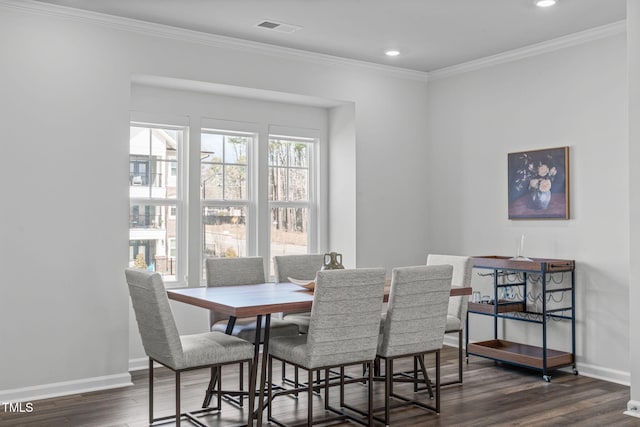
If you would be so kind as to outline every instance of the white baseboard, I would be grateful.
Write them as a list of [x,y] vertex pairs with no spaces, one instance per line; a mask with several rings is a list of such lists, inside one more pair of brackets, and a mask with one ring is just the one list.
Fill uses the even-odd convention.
[[129,372],[120,374],[82,379],[20,388],[5,390],[0,390],[0,402],[22,402],[31,401],[66,395],[95,391],[128,386],[133,386]]
[[627,404],[627,410],[623,412],[625,415],[632,416],[638,418],[640,418],[640,401],[636,401],[630,400]]
[[130,359],[129,362],[129,372],[141,370],[149,368],[148,367],[149,361],[149,357],[141,357],[143,358]]
[[445,334],[444,340],[444,344],[448,346],[458,348],[459,341],[458,336],[457,334]]
[[615,383],[626,386],[630,386],[631,380],[630,373],[621,371],[582,363],[578,363],[577,368],[580,375]]
[[[129,372],[137,371],[142,370],[147,370],[149,365],[149,359],[148,357],[144,357],[142,358],[130,359],[129,362]],[[154,362],[154,368],[160,368],[163,366],[162,365],[156,362]]]

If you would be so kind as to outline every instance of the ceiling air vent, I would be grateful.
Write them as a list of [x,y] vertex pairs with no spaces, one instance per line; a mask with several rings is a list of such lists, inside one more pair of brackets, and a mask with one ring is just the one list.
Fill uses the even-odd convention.
[[286,33],[292,33],[301,29],[302,27],[284,23],[277,22],[273,21],[266,20],[258,23],[256,26],[257,27],[263,28],[279,32]]

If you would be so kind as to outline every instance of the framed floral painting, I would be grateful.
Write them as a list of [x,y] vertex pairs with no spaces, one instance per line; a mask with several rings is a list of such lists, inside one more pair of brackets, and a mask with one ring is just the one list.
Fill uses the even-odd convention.
[[508,153],[508,219],[569,219],[569,147],[554,148],[512,153]]

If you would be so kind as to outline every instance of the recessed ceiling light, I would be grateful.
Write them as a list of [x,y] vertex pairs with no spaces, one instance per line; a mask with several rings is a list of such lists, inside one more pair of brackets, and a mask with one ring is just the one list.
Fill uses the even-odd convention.
[[536,6],[541,7],[543,8],[552,6],[556,4],[557,2],[557,0],[536,0],[535,2]]
[[394,57],[400,55],[400,52],[397,50],[389,50],[385,51],[385,53],[387,56]]

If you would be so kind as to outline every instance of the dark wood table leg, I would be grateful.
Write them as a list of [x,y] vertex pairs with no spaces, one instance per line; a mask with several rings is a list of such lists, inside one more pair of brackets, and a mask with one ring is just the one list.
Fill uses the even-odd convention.
[[[270,314],[265,314],[264,336],[263,343],[262,364],[258,397],[257,418],[257,426],[261,427],[263,420],[265,388],[266,378],[266,373],[268,354],[268,347],[270,331]],[[258,343],[256,348],[260,348]],[[256,364],[257,366],[257,359]]]
[[[208,386],[202,406],[204,409],[210,406],[213,395],[215,391],[216,383],[218,383],[218,371],[216,368],[212,368],[212,372],[210,382]],[[227,335],[231,335],[236,321],[236,316],[232,316],[228,319],[227,326],[225,332]]]

